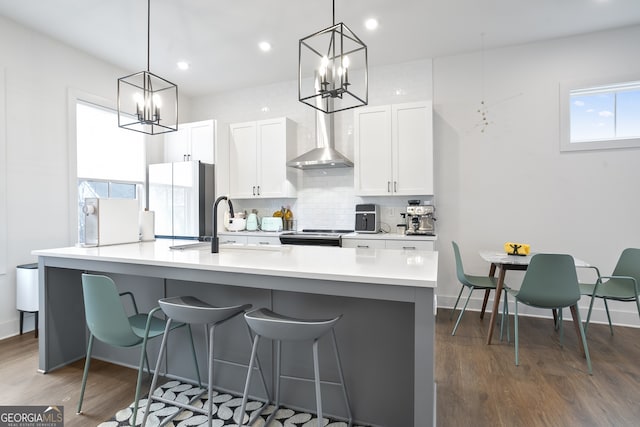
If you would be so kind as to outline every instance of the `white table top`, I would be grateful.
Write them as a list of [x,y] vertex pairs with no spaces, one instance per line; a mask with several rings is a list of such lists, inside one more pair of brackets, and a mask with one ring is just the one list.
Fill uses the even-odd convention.
[[[531,254],[527,256],[509,255],[504,252],[494,251],[480,251],[479,253],[482,258],[486,261],[493,264],[504,265],[521,265],[526,266],[530,263],[531,259],[535,253],[531,253]],[[576,267],[590,267],[590,265],[586,262],[577,258],[573,257]]]
[[272,246],[228,244],[220,246],[220,254],[211,254],[210,246],[206,244],[183,250],[171,250],[169,246],[194,243],[190,241],[167,239],[159,239],[155,241],[96,247],[71,247],[52,249],[36,250],[31,253],[40,257],[64,258],[186,268],[204,270],[300,278],[431,288],[435,288],[437,283],[438,253],[434,251],[346,248],[314,246],[296,246],[292,245]]

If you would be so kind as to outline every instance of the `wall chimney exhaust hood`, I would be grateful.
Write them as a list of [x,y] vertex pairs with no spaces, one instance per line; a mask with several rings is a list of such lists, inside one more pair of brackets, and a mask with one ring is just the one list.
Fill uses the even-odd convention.
[[316,141],[317,147],[287,162],[287,166],[304,170],[309,169],[317,169],[338,168],[353,167],[353,162],[334,148],[334,114],[326,114],[321,111],[316,111],[315,115],[316,121]]

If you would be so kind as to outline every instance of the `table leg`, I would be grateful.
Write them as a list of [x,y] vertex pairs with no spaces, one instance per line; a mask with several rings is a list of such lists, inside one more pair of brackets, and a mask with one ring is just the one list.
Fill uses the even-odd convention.
[[[499,309],[501,294],[504,283],[505,273],[505,268],[501,266],[500,270],[497,284],[495,293],[493,306],[486,343],[490,345],[495,324],[496,320],[497,313]],[[495,273],[496,268],[495,263],[491,265],[490,274],[492,278]]]
[[483,303],[481,312],[480,317],[480,319],[483,319],[484,317],[485,312],[488,299],[490,293],[490,289],[486,289],[484,295]]

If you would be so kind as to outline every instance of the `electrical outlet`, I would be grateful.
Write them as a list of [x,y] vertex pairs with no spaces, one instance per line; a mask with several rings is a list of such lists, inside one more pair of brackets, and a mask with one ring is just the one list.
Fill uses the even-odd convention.
[[394,207],[390,207],[386,208],[386,216],[388,217],[392,217],[396,215],[396,211]]

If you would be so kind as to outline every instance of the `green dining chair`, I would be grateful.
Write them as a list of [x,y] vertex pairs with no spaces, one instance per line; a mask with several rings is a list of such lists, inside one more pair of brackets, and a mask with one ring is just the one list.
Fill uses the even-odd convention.
[[[474,290],[485,290],[485,293],[480,318],[483,319],[490,291],[496,289],[498,279],[494,277],[469,275],[465,273],[461,256],[458,244],[454,241],[452,241],[453,248],[455,257],[457,278],[461,284],[461,288],[456,301],[450,315],[450,320],[451,320],[456,309],[465,287],[469,288],[469,292],[464,305],[458,317],[451,335],[455,335],[457,329],[469,302],[471,295]],[[503,289],[507,288],[506,283]]]
[[635,302],[640,317],[640,310],[639,290],[640,282],[640,249],[634,248],[627,248],[622,252],[611,276],[600,276],[599,272],[596,268],[598,278],[595,283],[580,283],[581,294],[591,296],[591,300],[585,325],[585,332],[587,331],[591,316],[595,298],[600,298],[603,300],[611,333],[613,336],[613,331],[611,319],[607,301],[610,300],[626,302]]
[[557,310],[559,319],[560,338],[561,346],[563,341],[562,308],[569,307],[578,330],[587,363],[589,374],[592,374],[592,367],[584,330],[582,324],[577,304],[581,297],[574,259],[570,255],[560,254],[537,254],[532,257],[519,290],[508,289],[507,294],[514,296],[515,300],[514,331],[515,335],[515,364],[519,366],[519,340],[518,317],[518,302],[530,306],[539,308]]
[[[94,338],[115,347],[141,347],[140,357],[137,376],[135,398],[131,425],[136,425],[136,420],[140,395],[143,370],[145,363],[149,374],[150,370],[146,350],[148,340],[163,335],[165,329],[166,321],[152,315],[161,308],[156,306],[148,313],[139,313],[134,295],[130,292],[119,293],[113,280],[108,276],[89,274],[82,274],[82,282],[86,321],[90,334],[87,350],[81,389],[77,411],[77,414],[82,414],[82,405],[90,364]],[[127,316],[121,297],[126,295],[130,297],[135,315]],[[199,384],[200,377],[190,325],[186,325],[189,329],[192,350]],[[174,323],[172,329],[183,327],[185,323]]]

